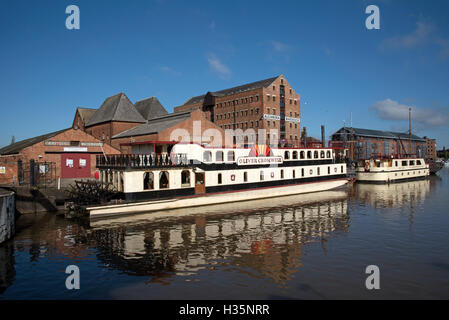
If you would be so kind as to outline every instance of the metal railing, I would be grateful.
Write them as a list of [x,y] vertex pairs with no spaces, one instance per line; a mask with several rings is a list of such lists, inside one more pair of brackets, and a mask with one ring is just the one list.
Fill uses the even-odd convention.
[[96,164],[97,168],[150,168],[157,167],[180,166],[186,166],[190,164],[187,158],[187,154],[174,154],[170,155],[166,154],[158,154],[153,153],[149,154],[130,154],[108,155],[97,155],[96,160]]

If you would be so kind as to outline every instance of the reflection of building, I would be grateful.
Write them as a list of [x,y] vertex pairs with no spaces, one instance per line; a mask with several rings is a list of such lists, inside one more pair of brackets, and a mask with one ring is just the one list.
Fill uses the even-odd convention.
[[416,204],[421,203],[425,200],[426,196],[430,191],[430,182],[427,178],[426,180],[421,180],[388,184],[370,184],[356,183],[354,186],[358,199],[368,203],[374,207],[378,207],[397,208],[402,206],[407,203],[414,203]]
[[396,154],[412,154],[418,157],[425,157],[426,144],[426,140],[415,135],[411,135],[411,148],[410,145],[410,138],[408,133],[403,133],[356,128],[344,127],[333,133],[329,145],[338,148],[348,148],[348,158],[352,160],[368,159],[372,157],[383,156],[390,156]]
[[319,203],[305,204],[300,207],[289,207],[240,213],[228,214],[209,214],[205,216],[181,217],[175,220],[163,220],[151,223],[131,225],[123,223],[119,226],[102,229],[93,229],[92,234],[98,245],[100,259],[106,261],[110,265],[130,274],[153,276],[152,281],[167,277],[171,274],[188,275],[214,265],[216,260],[226,259],[232,266],[250,268],[276,281],[285,281],[301,266],[302,246],[308,242],[317,240],[329,236],[335,231],[347,231],[349,224],[347,213],[347,197],[345,192],[337,192],[341,198],[329,200],[324,199]]

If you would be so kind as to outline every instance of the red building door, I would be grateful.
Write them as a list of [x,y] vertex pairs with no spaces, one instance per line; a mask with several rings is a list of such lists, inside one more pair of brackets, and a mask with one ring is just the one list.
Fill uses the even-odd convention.
[[61,154],[61,178],[65,179],[72,178],[90,178],[91,176],[90,158],[91,158],[90,154],[75,153],[71,154]]

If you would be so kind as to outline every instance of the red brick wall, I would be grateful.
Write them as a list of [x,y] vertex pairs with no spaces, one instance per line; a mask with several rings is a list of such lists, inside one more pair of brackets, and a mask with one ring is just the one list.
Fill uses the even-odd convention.
[[[24,163],[30,161],[28,160],[33,159],[37,162],[54,162],[56,165],[56,176],[57,178],[61,176],[61,154],[66,153],[63,146],[46,146],[44,141],[41,142],[21,150],[20,154]],[[48,140],[51,141],[62,141],[99,142],[99,140],[81,130],[69,129],[68,130]],[[102,154],[102,147],[87,147],[88,151],[87,153],[96,153],[91,155],[91,174],[93,175],[96,169],[96,154]],[[10,166],[11,168],[7,175],[3,176],[3,180],[12,181],[12,176],[17,176],[17,167]],[[103,149],[106,154],[120,154],[120,151],[104,143]],[[0,162],[4,161],[3,158],[10,162],[12,161],[18,162],[12,157],[6,157],[4,156],[0,158]]]
[[104,132],[104,142],[117,148],[119,147],[116,145],[112,145],[112,137],[124,131],[128,130],[137,126],[142,123],[120,122],[112,121],[114,122],[108,122],[92,126],[86,128],[85,131],[89,134],[100,140],[103,140],[103,134]]
[[0,156],[0,167],[5,167],[5,174],[0,174],[0,185],[3,184],[7,185],[8,184],[12,184],[14,180],[16,184],[17,183],[18,175],[18,171],[17,162],[20,158],[23,161],[24,156],[19,154],[20,155],[12,155]]

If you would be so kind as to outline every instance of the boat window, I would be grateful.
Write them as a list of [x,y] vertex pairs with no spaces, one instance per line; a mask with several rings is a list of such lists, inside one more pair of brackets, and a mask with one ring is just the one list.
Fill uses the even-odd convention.
[[305,157],[305,153],[306,152],[302,151],[300,153],[300,159],[304,159]]
[[282,180],[284,177],[284,170],[281,169],[280,173],[281,177]]
[[330,174],[330,167],[328,165],[328,174]]
[[402,161],[402,166],[407,166],[407,161]]
[[298,159],[298,152],[297,151],[293,151],[292,155],[292,159]]
[[301,176],[304,177],[304,168],[302,168],[301,171]]
[[260,180],[263,181],[264,179],[264,172],[262,171],[260,171]]
[[247,182],[248,181],[248,177],[247,172],[244,172],[244,182]]
[[159,187],[160,189],[164,189],[169,188],[169,173],[166,171],[161,171],[159,175]]
[[206,162],[211,162],[212,160],[212,153],[209,151],[205,151],[203,154],[203,161]]
[[216,159],[217,163],[219,161],[223,161],[224,157],[223,159],[223,151],[217,151],[216,154]]
[[331,158],[331,154],[330,151],[327,151],[326,156],[326,158]]
[[398,161],[395,161],[395,165],[397,168],[398,164]]
[[415,161],[413,160],[410,161],[410,166],[414,166],[415,165]]
[[284,155],[284,159],[286,159],[286,160],[290,158],[290,152],[289,151],[285,151]]
[[227,161],[235,161],[235,155],[234,151],[229,151],[227,154]]
[[293,169],[292,174],[293,179],[295,179],[296,174],[295,176],[295,169],[294,171]]
[[222,175],[220,172],[218,175],[218,180],[217,178],[218,182],[217,180],[218,184],[222,184]]
[[320,153],[320,158],[323,158],[321,159],[325,158],[325,153],[326,152],[322,151]]
[[318,159],[318,151],[314,151],[314,159]]
[[317,170],[317,175],[320,175],[320,167],[318,167]]
[[190,185],[190,171],[188,170],[183,170],[181,173],[181,185],[184,187],[189,187]]
[[417,165],[421,165],[421,161],[419,160],[417,160]]
[[312,159],[312,152],[311,151],[307,151],[307,159]]
[[144,175],[144,190],[150,190],[154,189],[154,176],[152,172],[145,172]]
[[341,173],[345,172],[344,171],[344,167],[342,165],[341,167]]

